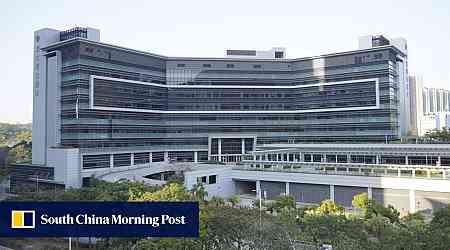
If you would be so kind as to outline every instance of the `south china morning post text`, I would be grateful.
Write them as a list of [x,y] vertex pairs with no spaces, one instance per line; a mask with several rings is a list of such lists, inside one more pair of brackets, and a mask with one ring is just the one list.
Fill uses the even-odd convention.
[[199,202],[0,202],[0,237],[195,237],[199,237]]
[[124,216],[120,214],[113,214],[108,217],[102,216],[98,216],[94,214],[90,215],[86,214],[81,214],[74,216],[67,214],[64,216],[56,217],[52,217],[46,214],[42,214],[40,218],[40,225],[71,225],[75,224],[82,225],[110,225],[108,224],[117,225],[149,225],[153,227],[157,227],[168,224],[171,225],[184,225],[187,223],[186,216],[171,216],[166,214],[159,216],[148,216],[144,214],[137,216]]

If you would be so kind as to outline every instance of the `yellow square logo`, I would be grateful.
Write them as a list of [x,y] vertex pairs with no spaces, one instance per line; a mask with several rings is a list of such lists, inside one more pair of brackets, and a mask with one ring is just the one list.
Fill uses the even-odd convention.
[[35,211],[33,210],[12,210],[11,215],[11,228],[16,229],[20,229],[35,228]]

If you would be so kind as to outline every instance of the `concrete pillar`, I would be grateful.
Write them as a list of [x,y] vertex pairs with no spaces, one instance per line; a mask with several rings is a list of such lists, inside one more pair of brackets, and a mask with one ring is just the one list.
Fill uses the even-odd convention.
[[412,177],[415,178],[416,177],[415,173],[415,169],[412,169]]
[[164,162],[168,162],[169,161],[168,152],[169,151],[165,151],[164,154]]
[[300,152],[299,155],[299,161],[302,162],[304,161],[304,157],[302,152]]
[[330,185],[330,199],[333,201],[335,201],[335,189],[334,185]]
[[153,161],[152,156],[152,152],[150,152],[149,155],[149,163],[152,163]]
[[372,187],[368,187],[368,191],[367,189],[368,193],[368,198],[371,199],[372,199],[373,196],[372,191]]
[[110,156],[110,168],[113,168],[114,166],[114,158],[112,153]]
[[211,137],[208,137],[208,159],[209,161],[212,160],[211,155],[212,139]]
[[132,166],[136,165],[134,163],[134,153],[131,153],[130,161],[130,165]]
[[164,173],[161,173],[160,176],[160,180],[163,181],[164,181]]
[[427,178],[431,178],[431,172],[428,168],[427,171]]
[[446,169],[443,169],[442,171],[442,175],[443,179],[446,179]]
[[409,197],[410,207],[410,211],[408,212],[412,213],[416,212],[416,205],[415,194],[415,190],[409,190]]
[[438,156],[438,160],[436,164],[436,166],[441,166],[441,156]]
[[194,163],[197,163],[198,161],[198,151],[194,151]]
[[335,162],[338,163],[338,155],[336,153],[335,158]]
[[290,191],[290,183],[288,182],[286,182],[286,185],[285,190],[286,188],[285,192],[286,196],[289,195]]
[[380,155],[377,154],[376,157],[376,164],[380,164]]
[[241,141],[241,154],[244,155],[245,153],[245,138],[242,138]]
[[409,165],[409,159],[407,155],[405,157],[405,165]]
[[388,171],[386,167],[384,170],[384,174],[387,175],[388,175]]
[[219,162],[222,161],[221,159],[221,155],[222,151],[221,153],[222,139],[220,138],[218,138],[218,160]]
[[347,154],[347,163],[350,163],[351,162],[351,158],[350,154]]
[[322,157],[322,162],[326,162],[326,154],[323,154]]
[[401,169],[399,168],[397,169],[398,175],[398,177],[401,177]]

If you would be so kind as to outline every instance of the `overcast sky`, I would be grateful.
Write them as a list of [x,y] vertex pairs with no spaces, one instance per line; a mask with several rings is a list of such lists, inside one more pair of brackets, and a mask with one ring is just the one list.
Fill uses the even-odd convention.
[[403,0],[352,1],[340,0],[323,1],[319,0],[270,1],[226,0],[218,1],[212,0],[206,1],[184,0],[177,1],[161,0],[123,0],[119,1],[107,0],[75,0],[71,1],[57,0],[18,0],[14,1],[0,0],[0,23],[2,23],[0,45],[0,122],[32,122],[32,71],[33,31],[46,27],[63,30],[78,26],[94,27],[101,30],[101,41],[135,49],[171,56],[222,57],[225,49],[257,49],[264,50],[276,46],[287,47],[287,58],[303,57],[356,49],[358,36],[370,34],[383,34],[390,38],[405,37],[408,41],[410,74],[423,75],[426,85],[430,86],[450,89],[450,0],[427,1]]

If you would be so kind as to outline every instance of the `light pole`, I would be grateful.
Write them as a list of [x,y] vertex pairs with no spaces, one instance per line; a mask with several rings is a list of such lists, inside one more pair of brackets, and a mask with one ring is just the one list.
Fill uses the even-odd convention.
[[36,176],[36,193],[38,193],[38,182],[39,178],[37,174]]

